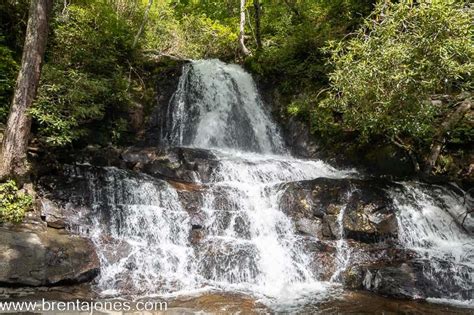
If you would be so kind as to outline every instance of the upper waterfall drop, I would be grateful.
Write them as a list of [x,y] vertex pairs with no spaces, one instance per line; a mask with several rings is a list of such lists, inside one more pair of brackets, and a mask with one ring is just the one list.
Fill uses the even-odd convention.
[[172,146],[187,146],[210,149],[214,148],[266,153],[282,154],[286,152],[279,130],[271,120],[265,109],[252,76],[241,67],[234,64],[227,64],[215,59],[194,61],[184,66],[176,91],[170,101],[167,113],[166,122],[162,131],[162,139],[165,144]]

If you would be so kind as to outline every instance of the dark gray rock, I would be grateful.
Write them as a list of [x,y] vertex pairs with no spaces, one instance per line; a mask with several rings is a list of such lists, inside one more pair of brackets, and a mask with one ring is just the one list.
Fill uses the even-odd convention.
[[307,123],[304,123],[294,117],[292,117],[287,120],[284,125],[285,133],[285,140],[291,151],[295,156],[307,158],[317,158],[320,151],[320,147],[317,142],[315,137],[310,132],[311,128],[309,127]]
[[99,273],[99,261],[92,243],[88,240],[77,236],[73,236],[54,229],[49,229],[43,232],[33,231],[29,232],[0,228],[0,285],[5,286],[48,286],[80,283],[92,280]]
[[[397,236],[397,223],[392,202],[384,189],[390,184],[384,182],[367,180],[318,178],[314,180],[295,182],[285,184],[286,190],[282,197],[283,204],[282,208],[285,212],[296,220],[298,231],[325,239],[337,239],[341,234],[341,226],[343,235],[348,238],[368,243],[377,242]],[[338,221],[338,217],[341,211],[344,211],[342,227]]]
[[152,72],[156,74],[153,76],[153,81],[155,85],[155,102],[150,116],[147,120],[145,134],[145,143],[150,146],[156,146],[161,145],[163,129],[166,124],[168,105],[177,88],[180,76],[181,76],[183,67],[190,60],[177,60],[166,58],[162,58],[157,64],[153,64]]
[[384,266],[365,268],[353,268],[346,272],[347,278],[352,279],[349,281],[354,288],[363,289],[379,294],[399,298],[405,298],[422,297],[423,293],[418,284],[417,281],[416,271],[409,265],[405,263],[402,263],[394,266]]
[[38,210],[39,208],[41,218],[45,221],[48,227],[60,229],[64,229],[66,226],[66,217],[64,216],[63,209],[58,205],[54,202],[46,198],[38,198],[37,202]]
[[311,219],[305,218],[298,218],[295,223],[296,228],[298,232],[303,234],[305,235],[309,235],[317,237],[319,239],[324,237],[322,231],[322,220],[318,218]]
[[202,182],[208,182],[213,171],[218,165],[215,155],[209,150],[189,148],[182,148],[178,147],[167,149],[158,149],[157,148],[129,148],[122,153],[121,157],[128,167],[136,171],[142,172],[155,177],[191,183]]
[[[439,261],[435,262],[416,258],[408,251],[399,250],[399,257],[390,262],[385,257],[385,262],[378,261],[378,262],[352,266],[346,271],[344,280],[346,288],[353,289],[362,289],[386,296],[398,298],[416,298],[423,299],[428,297],[441,298],[448,296],[455,297],[462,299],[471,299],[474,293],[474,288],[470,285],[462,286],[459,281],[454,281],[455,276],[453,271],[455,267],[449,261]],[[463,266],[466,275],[471,274],[474,270],[467,266]]]

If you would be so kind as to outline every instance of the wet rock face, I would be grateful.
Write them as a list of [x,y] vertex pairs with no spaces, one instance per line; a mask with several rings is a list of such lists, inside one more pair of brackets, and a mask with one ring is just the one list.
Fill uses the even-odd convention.
[[[153,75],[153,81],[155,85],[155,100],[156,102],[153,107],[153,110],[146,124],[146,128],[144,136],[147,145],[154,146],[158,146],[161,142],[162,129],[166,123],[166,115],[169,102],[176,90],[182,71],[184,64],[190,61],[185,60],[163,60],[159,66],[160,71],[155,72],[161,75]],[[156,71],[156,68],[152,70]]]
[[307,124],[300,121],[293,117],[291,117],[284,125],[286,142],[294,155],[306,158],[313,158],[318,157],[318,152],[320,151],[320,147],[310,131],[311,129]]
[[[211,151],[202,149],[179,147],[165,148],[136,146],[120,149],[112,147],[103,148],[89,147],[79,152],[74,152],[74,154],[65,156],[62,160],[62,165],[49,165],[40,173],[44,173],[44,177],[50,177],[55,169],[59,175],[64,174],[64,166],[71,165],[89,165],[95,167],[116,167],[120,169],[126,169],[150,175],[159,179],[172,180],[185,183],[208,182],[213,171],[218,165],[216,157]],[[49,162],[45,160],[45,165]]]
[[39,208],[40,212],[41,219],[46,223],[48,227],[59,229],[64,229],[66,225],[67,218],[66,218],[62,208],[53,201],[46,198],[38,198],[37,203],[37,207]]
[[[471,299],[474,292],[474,288],[468,289],[456,285],[455,281],[448,283],[440,283],[438,273],[442,272],[444,277],[448,278],[452,272],[450,262],[438,262],[445,265],[443,269],[434,269],[430,261],[416,258],[409,251],[405,251],[405,257],[401,254],[397,260],[391,262],[356,265],[348,269],[345,273],[346,287],[352,289],[365,290],[386,296],[398,298],[423,298],[430,297],[441,298],[446,296],[455,294],[460,299]],[[473,272],[472,268],[466,267],[466,275]],[[400,249],[399,253],[404,253]],[[450,276],[454,277],[454,273]]]
[[0,286],[48,286],[80,283],[92,280],[99,273],[99,261],[92,243],[88,240],[77,236],[73,236],[51,229],[43,232],[31,231],[17,231],[0,227]]
[[[94,156],[95,160],[108,161],[104,166],[116,166],[120,168],[126,168],[162,179],[172,180],[180,182],[192,183],[201,182],[208,182],[213,171],[217,166],[216,156],[210,151],[201,149],[176,147],[167,149],[160,149],[156,147],[131,147],[115,153],[115,160],[106,160],[110,154],[104,153],[105,157],[101,158]],[[89,164],[96,165],[94,162]]]
[[390,238],[396,236],[397,232],[397,224],[393,206],[391,200],[387,198],[384,191],[378,188],[373,188],[364,184],[363,183],[350,195],[343,220],[344,232],[347,238],[358,240],[366,243],[377,242],[386,238]]
[[[282,209],[289,215],[295,219],[298,230],[302,233],[312,235],[322,239],[337,239],[342,232],[345,238],[352,239],[366,243],[378,242],[388,238],[396,237],[397,232],[397,223],[392,203],[383,188],[388,184],[383,182],[348,179],[335,179],[320,178],[313,180],[289,183],[285,185],[286,190],[282,198]],[[342,211],[344,212],[342,223],[343,231],[340,231],[341,227],[337,219]]]

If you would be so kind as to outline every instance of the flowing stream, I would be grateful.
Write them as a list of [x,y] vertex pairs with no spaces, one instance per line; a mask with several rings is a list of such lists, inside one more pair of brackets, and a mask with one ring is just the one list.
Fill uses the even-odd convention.
[[[166,182],[148,176],[111,168],[102,168],[98,174],[85,171],[76,175],[87,179],[92,196],[91,204],[93,216],[85,232],[92,238],[98,249],[102,266],[98,287],[104,295],[112,296],[125,292],[136,296],[182,294],[195,291],[213,289],[251,294],[270,304],[286,304],[299,303],[307,298],[323,298],[340,287],[341,274],[351,258],[342,227],[344,211],[339,212],[339,235],[336,252],[338,265],[331,281],[323,282],[315,269],[291,218],[286,215],[280,200],[282,183],[320,178],[344,178],[358,176],[354,171],[338,170],[321,161],[296,159],[288,154],[278,128],[267,113],[252,77],[239,66],[226,64],[216,60],[193,61],[185,66],[177,90],[171,100],[162,134],[163,142],[169,146],[179,146],[211,150],[218,157],[218,164],[202,196],[200,224],[206,232],[196,247],[188,236],[194,225],[192,215],[183,208],[175,188]],[[442,285],[448,279],[464,290],[464,295],[446,292],[445,299],[472,300],[473,269],[473,238],[452,223],[452,218],[445,208],[453,208],[458,215],[467,208],[459,198],[442,190],[435,191],[436,199],[416,183],[402,183],[403,188],[390,192],[398,211],[398,219],[400,244],[415,251],[424,259],[430,260],[427,271]],[[444,274],[437,258],[449,261],[451,265]]]

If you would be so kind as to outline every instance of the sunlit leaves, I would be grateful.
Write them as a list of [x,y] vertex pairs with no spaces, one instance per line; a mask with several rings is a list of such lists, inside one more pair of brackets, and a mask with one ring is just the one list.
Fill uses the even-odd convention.
[[9,180],[0,184],[0,223],[5,222],[12,222],[17,223],[22,221],[25,215],[25,212],[29,210],[32,206],[33,201],[32,197],[24,193],[19,191],[17,185],[13,180]]
[[[432,94],[455,94],[472,88],[472,77],[474,49],[472,42],[473,30],[471,9],[458,1],[422,1],[416,4],[411,1],[401,1],[395,4],[380,4],[371,18],[367,20],[364,27],[359,30],[347,41],[330,43],[325,51],[331,52],[330,63],[335,69],[330,75],[331,90],[326,99],[316,109],[316,113],[321,107],[330,108],[343,116],[339,126],[359,132],[361,141],[368,141],[371,137],[382,135],[389,138],[398,136],[412,137],[427,144],[434,135],[440,119],[448,113],[450,108],[433,106],[428,100]],[[316,129],[325,132],[331,127],[318,120]]]

